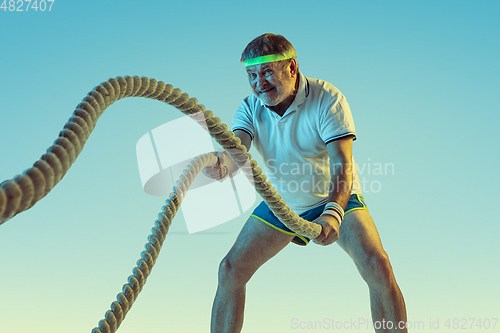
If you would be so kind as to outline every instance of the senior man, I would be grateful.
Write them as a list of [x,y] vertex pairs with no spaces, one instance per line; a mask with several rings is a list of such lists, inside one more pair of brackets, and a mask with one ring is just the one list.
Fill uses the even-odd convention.
[[[336,242],[352,259],[369,288],[372,316],[375,332],[406,332],[406,311],[403,296],[398,286],[387,254],[384,250],[376,227],[365,204],[352,153],[352,144],[356,137],[351,111],[345,97],[331,84],[322,80],[307,78],[299,71],[296,52],[291,43],[281,35],[263,34],[249,43],[241,55],[253,94],[243,100],[234,117],[233,131],[249,151],[252,141],[266,163],[266,174],[292,210],[305,219],[321,225],[323,231],[313,242],[325,246]],[[291,242],[301,245],[307,245],[309,239],[293,232],[277,219],[263,201],[253,212],[242,229],[233,246],[220,264],[218,286],[213,306],[211,328],[212,333],[240,332],[243,325],[245,286],[257,269],[279,252]],[[205,168],[203,172],[211,178],[223,180],[238,168],[226,153],[218,153],[219,161],[218,166]]]

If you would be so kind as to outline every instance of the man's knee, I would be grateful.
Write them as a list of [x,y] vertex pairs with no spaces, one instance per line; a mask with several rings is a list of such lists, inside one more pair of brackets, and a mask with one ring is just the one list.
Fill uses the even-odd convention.
[[219,284],[223,285],[227,287],[235,287],[243,285],[247,283],[250,278],[249,273],[244,268],[240,266],[228,257],[225,257],[221,262],[219,266],[219,271],[218,276],[219,280]]
[[364,280],[372,287],[385,289],[390,288],[393,284],[394,280],[394,276],[391,264],[388,256],[385,251],[382,250],[378,252],[371,255],[362,265],[360,271]]

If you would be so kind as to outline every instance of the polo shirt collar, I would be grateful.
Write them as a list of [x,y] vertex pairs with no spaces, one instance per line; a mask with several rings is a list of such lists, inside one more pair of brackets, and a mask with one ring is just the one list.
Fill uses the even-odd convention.
[[289,109],[295,109],[304,102],[308,94],[307,88],[308,86],[306,77],[299,71],[298,73],[299,75],[299,85],[297,93],[294,100],[290,106]]

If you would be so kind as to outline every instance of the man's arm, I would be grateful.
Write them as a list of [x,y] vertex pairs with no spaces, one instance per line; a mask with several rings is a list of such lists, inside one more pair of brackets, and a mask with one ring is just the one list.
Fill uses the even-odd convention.
[[[345,209],[351,193],[353,177],[352,154],[352,147],[353,137],[349,136],[331,142],[327,144],[327,149],[330,161],[330,167],[331,181],[328,202],[335,202]],[[338,240],[340,223],[334,216],[323,214],[313,222],[320,224],[323,228],[321,234],[313,242],[323,245],[329,245]]]
[[[227,152],[223,152],[219,155],[220,163],[223,165],[227,167],[228,174],[232,174],[237,171],[239,167],[237,165],[229,156]],[[247,153],[250,149],[252,140],[250,135],[245,131],[238,129],[234,131],[235,135],[235,137],[239,138],[241,140],[241,144],[245,146],[247,150]]]
[[242,144],[246,147],[247,151],[247,153],[250,149],[252,140],[250,135],[245,131],[244,130],[236,129],[234,132],[236,137],[240,138]]
[[330,193],[328,201],[331,202],[337,202],[344,210],[348,202],[351,193],[353,177],[352,154],[352,150],[353,136],[342,138],[331,142],[327,145],[327,149],[330,161],[330,172],[331,176]]

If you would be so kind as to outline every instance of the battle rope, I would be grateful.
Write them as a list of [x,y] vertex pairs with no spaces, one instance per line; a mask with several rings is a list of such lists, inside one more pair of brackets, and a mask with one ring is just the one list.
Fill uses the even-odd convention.
[[105,314],[104,319],[100,320],[98,326],[93,329],[91,333],[114,333],[118,328],[124,319],[146,282],[155,263],[167,234],[172,221],[176,214],[190,186],[199,172],[205,167],[209,165],[213,165],[217,162],[217,158],[211,153],[207,153],[198,156],[191,161],[181,175],[174,188],[174,192],[170,194],[165,204],[162,208],[148,238],[148,243],[145,244],[145,249],[141,254],[141,258],[137,261],[137,265],[133,270],[133,274],[128,277],[128,283],[122,287],[122,292],[117,295],[117,301],[112,302],[110,309]]
[[[297,215],[289,208],[254,160],[241,143],[221,120],[187,94],[169,84],[145,77],[128,76],[109,79],[93,89],[77,107],[54,143],[34,165],[22,174],[0,183],[0,225],[18,214],[30,208],[50,192],[55,185],[63,178],[80,153],[104,110],[116,101],[126,97],[144,97],[158,100],[174,106],[186,115],[194,116],[203,115],[202,120],[197,120],[224,149],[241,169],[273,212],[288,228],[297,233],[313,239],[321,233],[321,226],[304,220]],[[111,304],[111,310],[107,311],[105,317],[92,332],[97,333],[115,332],[142,288],[156,259],[173,217],[195,176],[203,167],[216,163],[216,158],[211,153],[198,156],[184,171],[156,221],[140,259],[128,282],[123,288],[123,292],[117,295],[117,300]]]

